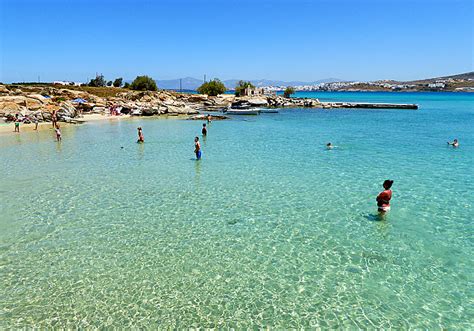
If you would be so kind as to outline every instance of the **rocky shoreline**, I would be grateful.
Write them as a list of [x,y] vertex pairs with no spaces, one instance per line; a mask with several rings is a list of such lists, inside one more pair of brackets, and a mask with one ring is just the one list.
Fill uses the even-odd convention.
[[[114,94],[107,96],[99,96],[84,90],[80,90],[47,86],[0,85],[0,117],[5,121],[12,121],[18,115],[27,120],[42,122],[49,122],[54,112],[59,121],[73,123],[84,114],[119,115],[121,114],[135,116],[178,115],[193,115],[213,111],[224,111],[230,108],[246,109],[266,107],[271,108],[282,108],[287,107],[300,108],[304,107],[315,108],[357,108],[355,104],[339,102],[327,103],[321,102],[317,99],[288,98],[278,95],[270,95],[251,97],[239,97],[229,94],[214,96],[180,93],[169,91],[134,91],[123,89],[114,89]],[[359,108],[371,108],[366,105]]]

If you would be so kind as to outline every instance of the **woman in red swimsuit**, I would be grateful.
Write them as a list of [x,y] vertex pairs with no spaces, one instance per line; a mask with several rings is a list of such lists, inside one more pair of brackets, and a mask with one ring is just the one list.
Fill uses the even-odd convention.
[[383,184],[384,189],[385,190],[380,193],[379,194],[376,199],[378,208],[378,211],[382,213],[388,212],[390,209],[390,201],[392,197],[392,192],[391,187],[394,181],[392,180],[385,180]]

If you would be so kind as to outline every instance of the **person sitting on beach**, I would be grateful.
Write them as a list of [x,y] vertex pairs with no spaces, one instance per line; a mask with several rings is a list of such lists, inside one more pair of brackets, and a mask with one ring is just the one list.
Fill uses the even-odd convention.
[[199,140],[199,137],[195,137],[194,141],[195,143],[195,148],[194,152],[196,155],[197,160],[200,160],[201,158],[201,148]]
[[378,208],[378,211],[382,213],[388,212],[390,209],[390,201],[392,197],[392,193],[391,186],[392,186],[394,181],[392,180],[385,180],[383,184],[384,189],[385,190],[380,193],[379,194],[376,199]]
[[452,142],[447,142],[448,145],[451,145],[455,148],[459,147],[459,144],[458,139],[454,139],[454,141]]
[[210,123],[211,123],[212,119],[211,115],[209,114],[207,114],[207,122]]
[[55,134],[56,132],[56,138],[58,142],[62,140],[61,135],[60,126],[58,125],[56,125]]
[[203,125],[202,131],[202,135],[205,136],[207,135],[207,130],[205,122]]
[[138,132],[138,138],[137,143],[144,143],[144,136],[142,130],[142,128],[140,127],[137,128]]

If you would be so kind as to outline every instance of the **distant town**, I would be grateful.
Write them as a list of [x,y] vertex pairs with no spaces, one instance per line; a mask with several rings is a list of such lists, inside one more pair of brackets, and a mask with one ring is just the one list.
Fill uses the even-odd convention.
[[[300,82],[290,82],[263,80],[251,80],[250,82],[255,86],[262,89],[264,93],[273,93],[285,90],[286,87],[291,86],[297,91],[400,91],[413,92],[417,91],[450,92],[474,92],[474,72],[470,72],[457,75],[420,80],[403,82],[391,80],[382,80],[365,82],[363,81],[344,81],[333,79],[308,83]],[[166,90],[185,91],[194,91],[205,81],[188,77],[187,78],[168,80],[156,80],[158,88]],[[59,81],[55,81],[51,83],[57,85],[80,86],[87,85],[83,82]],[[223,81],[228,91],[233,91],[238,81],[236,79]],[[111,81],[106,86],[112,86]]]

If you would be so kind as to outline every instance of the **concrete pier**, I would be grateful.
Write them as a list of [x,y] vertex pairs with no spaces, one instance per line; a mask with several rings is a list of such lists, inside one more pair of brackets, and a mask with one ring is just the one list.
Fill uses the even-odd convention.
[[377,109],[418,109],[418,105],[414,104],[402,104],[380,103],[369,103],[347,102],[321,102],[324,108],[354,108]]

